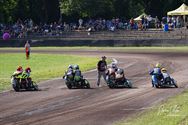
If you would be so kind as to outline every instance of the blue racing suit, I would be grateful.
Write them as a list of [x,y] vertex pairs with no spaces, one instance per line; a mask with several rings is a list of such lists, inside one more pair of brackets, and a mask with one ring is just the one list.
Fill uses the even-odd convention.
[[150,70],[150,74],[152,77],[152,86],[155,87],[153,86],[158,85],[159,80],[161,80],[162,76],[161,70],[162,69],[158,68],[155,67],[151,72]]

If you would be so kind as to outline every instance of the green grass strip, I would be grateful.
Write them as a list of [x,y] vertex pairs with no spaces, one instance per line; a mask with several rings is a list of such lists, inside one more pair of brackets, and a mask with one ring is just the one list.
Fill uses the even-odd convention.
[[[91,50],[89,51],[93,50],[108,51],[114,51],[131,52],[188,52],[188,46],[174,47],[90,47],[84,46],[86,47],[33,47],[30,49],[35,50],[53,50],[51,51],[62,50],[68,51],[71,50]],[[24,53],[24,48],[0,48],[0,50],[23,50]]]
[[144,112],[133,118],[129,118],[129,119],[116,124],[117,125],[188,125],[188,89],[181,94],[174,97],[172,97],[169,99],[163,104],[161,104],[158,106],[149,111]]
[[30,59],[28,60],[25,59],[25,54],[0,54],[0,91],[7,89],[9,89],[11,86],[10,82],[10,78],[12,74],[20,64],[23,68],[27,68],[25,67],[30,66],[32,71],[31,73],[31,77],[32,77],[34,81],[38,82],[58,77],[62,77],[69,64],[78,64],[80,67],[81,71],[84,71],[89,70],[95,68],[98,61],[98,59],[93,57],[74,56],[72,55],[66,56],[68,55],[54,54],[32,54]]

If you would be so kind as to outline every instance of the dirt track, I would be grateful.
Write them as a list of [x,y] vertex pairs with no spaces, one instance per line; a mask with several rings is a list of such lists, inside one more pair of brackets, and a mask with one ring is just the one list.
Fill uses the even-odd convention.
[[[82,90],[78,89],[68,90],[65,85],[63,80],[59,79],[47,81],[40,84],[41,91],[35,92],[20,92],[18,93],[13,91],[5,92],[0,94],[0,125],[10,125],[14,124],[25,125],[31,124],[32,125],[102,125],[111,125],[115,122],[124,118],[129,117],[148,108],[153,107],[158,103],[167,98],[183,91],[187,87],[188,79],[187,80],[188,72],[188,58],[187,54],[174,54],[176,53],[170,54],[153,54],[149,53],[145,54],[129,54],[121,52],[120,53],[106,52],[89,51],[91,52],[84,51],[82,52],[74,51],[70,52],[66,51],[57,51],[48,53],[55,53],[74,54],[96,56],[106,55],[109,58],[116,58],[119,62],[119,66],[125,68],[125,73],[128,79],[130,79],[133,83],[134,89],[109,89],[102,80],[102,87],[96,87],[96,71],[87,72],[83,75],[91,82],[92,89],[86,89]],[[158,60],[165,65],[169,70],[171,74],[178,82],[179,88],[177,89],[168,88],[166,89],[157,89],[151,88],[150,79],[148,72],[151,63],[153,64]],[[42,53],[44,51],[39,51]]]

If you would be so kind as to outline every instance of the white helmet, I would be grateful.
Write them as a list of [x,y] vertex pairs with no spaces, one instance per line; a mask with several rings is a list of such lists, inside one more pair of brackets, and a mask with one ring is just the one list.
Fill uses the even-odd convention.
[[74,65],[74,69],[79,69],[79,66],[78,65]]
[[113,68],[117,68],[117,65],[114,63],[113,62],[111,67]]
[[73,67],[74,66],[70,65],[67,67],[73,69]]

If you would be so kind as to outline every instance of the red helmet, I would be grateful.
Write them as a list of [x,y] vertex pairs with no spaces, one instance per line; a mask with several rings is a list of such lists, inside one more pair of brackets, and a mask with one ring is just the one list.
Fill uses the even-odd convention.
[[22,66],[18,66],[17,71],[23,71],[23,70]]
[[28,67],[24,70],[27,72],[31,72],[31,71],[30,67]]

